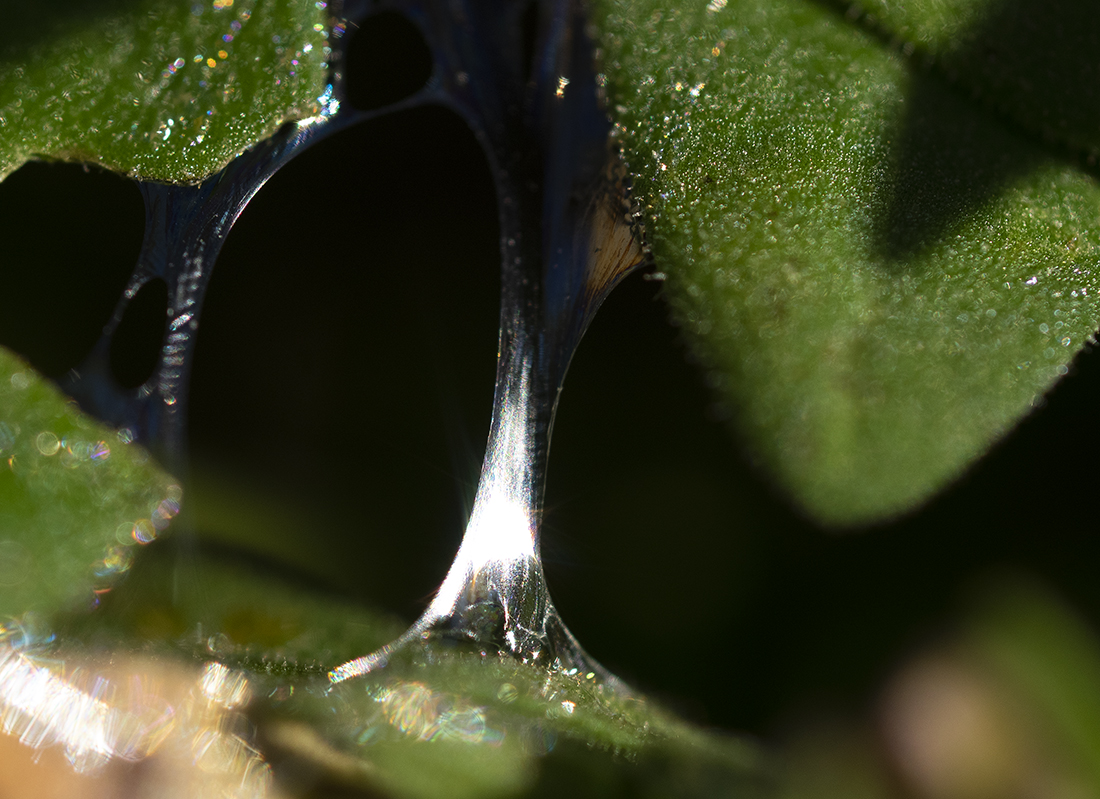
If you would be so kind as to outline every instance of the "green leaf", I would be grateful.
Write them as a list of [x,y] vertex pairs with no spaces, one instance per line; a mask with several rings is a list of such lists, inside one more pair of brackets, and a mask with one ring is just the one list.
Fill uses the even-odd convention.
[[[1037,402],[1097,328],[1098,189],[1092,176],[971,100],[836,10],[803,0],[668,5],[651,0],[605,0],[596,13],[607,89],[638,196],[651,220],[648,232],[657,264],[669,274],[669,298],[731,409],[734,426],[770,474],[811,514],[831,524],[865,523],[908,510],[954,479]],[[989,4],[956,2],[974,19],[983,19]],[[908,4],[911,19],[938,4]],[[1074,90],[1085,81],[1069,74]]]
[[1054,145],[1087,154],[1093,164],[1100,151],[1100,67],[1094,55],[1100,45],[1100,31],[1093,4],[1076,0],[1058,0],[1040,5],[1014,0],[918,0],[902,4],[872,0],[864,3],[865,14],[850,13],[878,35],[900,45],[923,65],[969,95],[973,101]]
[[180,489],[124,431],[118,434],[87,417],[47,382],[8,351],[0,347],[0,616],[24,618],[33,613],[46,622],[59,612],[97,603],[97,594],[109,588],[130,567],[139,544],[153,541],[179,509]]
[[30,158],[47,158],[94,163],[137,178],[169,182],[196,182],[222,168],[239,153],[271,134],[286,120],[310,118],[319,111],[327,82],[328,20],[324,2],[309,0],[201,0],[191,2],[99,0],[95,2],[68,2],[64,10],[52,6],[47,20],[40,5],[20,4],[5,9],[0,51],[0,180]]

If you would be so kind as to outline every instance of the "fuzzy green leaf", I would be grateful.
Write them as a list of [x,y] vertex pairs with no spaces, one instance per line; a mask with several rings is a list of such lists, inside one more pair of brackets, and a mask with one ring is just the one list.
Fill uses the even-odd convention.
[[1019,0],[921,0],[902,4],[868,0],[863,14],[849,14],[881,37],[900,46],[927,69],[970,96],[975,103],[1059,148],[1064,147],[1095,159],[1100,155],[1100,65],[1094,55],[1100,46],[1100,22],[1093,4],[1079,0],[1057,0],[1039,5]]
[[274,132],[286,120],[309,118],[318,112],[327,81],[328,25],[325,3],[308,0],[200,0],[189,2],[99,0],[67,4],[68,10],[23,3],[5,10],[0,46],[0,179],[33,157],[89,162],[135,177],[168,182],[196,182],[222,168],[236,155]]
[[[815,516],[831,524],[865,523],[908,510],[951,481],[1039,400],[1097,328],[1100,191],[1093,177],[951,88],[836,9],[803,0],[759,4],[737,0],[670,7],[652,0],[605,0],[596,11],[607,89],[639,198],[652,219],[649,232],[657,265],[670,274],[669,298],[733,411],[734,425],[775,479]],[[987,4],[968,4],[980,18]]]
[[0,617],[19,618],[33,612],[44,620],[76,606],[91,606],[97,602],[97,593],[110,587],[130,567],[139,544],[153,541],[179,509],[180,490],[137,444],[129,444],[125,430],[120,435],[89,418],[55,388],[9,352],[0,347]]

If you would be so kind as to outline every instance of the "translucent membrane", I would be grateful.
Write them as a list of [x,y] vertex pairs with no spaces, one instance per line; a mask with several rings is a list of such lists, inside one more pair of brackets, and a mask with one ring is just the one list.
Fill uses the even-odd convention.
[[[538,531],[550,434],[562,381],[574,350],[600,302],[619,280],[642,261],[642,252],[632,226],[615,154],[609,151],[609,125],[599,106],[588,41],[579,9],[562,3],[541,9],[531,95],[505,77],[526,74],[515,47],[479,53],[473,78],[495,83],[497,93],[468,98],[455,88],[461,111],[480,122],[491,142],[502,199],[502,304],[498,367],[490,436],[474,505],[459,552],[438,594],[422,617],[395,643],[336,668],[329,676],[334,684],[384,667],[395,650],[437,639],[464,642],[486,651],[506,652],[527,663],[539,663],[556,670],[591,673],[616,686],[619,682],[587,656],[562,622],[551,601],[539,557]],[[458,40],[445,53],[501,30],[502,22],[474,14],[463,23],[435,14],[430,32]],[[522,6],[504,21],[508,42],[521,42]],[[530,126],[517,126],[505,109],[520,101]],[[469,71],[443,64],[438,73],[472,76]]]

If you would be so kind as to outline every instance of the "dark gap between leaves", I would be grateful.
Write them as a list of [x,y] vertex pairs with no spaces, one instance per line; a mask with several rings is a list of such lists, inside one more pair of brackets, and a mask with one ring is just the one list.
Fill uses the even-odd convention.
[[522,44],[521,51],[521,65],[525,84],[531,80],[534,70],[534,61],[538,20],[539,4],[534,0],[530,0],[523,10],[520,21],[521,39]]
[[347,99],[353,107],[363,111],[375,110],[403,100],[419,91],[430,78],[433,66],[432,56],[427,44],[416,25],[398,12],[385,11],[364,19],[347,44],[344,70]]
[[[499,242],[495,193],[485,156],[461,118],[440,107],[424,107],[392,115],[339,133],[286,165],[253,199],[228,237],[214,272],[197,337],[189,415],[195,489],[188,495],[202,522],[200,536],[236,536],[232,542],[308,568],[335,587],[411,620],[421,611],[444,576],[460,540],[483,454],[491,409],[499,312]],[[218,507],[251,517],[250,526],[223,524]]]
[[144,205],[135,183],[100,169],[74,164],[29,162],[0,183],[0,238],[4,243],[3,267],[0,271],[0,342],[29,360],[36,369],[55,379],[82,362],[100,337],[128,281],[140,251],[144,225]]
[[157,365],[164,338],[167,321],[168,297],[168,286],[162,278],[154,278],[143,284],[129,302],[118,326],[111,337],[109,353],[109,362],[112,375],[122,388],[133,389],[144,384],[152,377]]

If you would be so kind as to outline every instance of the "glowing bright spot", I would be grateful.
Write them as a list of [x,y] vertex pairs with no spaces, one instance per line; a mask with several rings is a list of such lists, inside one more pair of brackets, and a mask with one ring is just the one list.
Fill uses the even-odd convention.
[[467,539],[463,546],[469,561],[475,569],[494,561],[515,561],[534,556],[534,532],[531,516],[523,503],[510,498],[491,495],[489,501],[476,510],[466,533]]
[[243,673],[232,671],[221,663],[211,662],[205,666],[200,682],[201,691],[210,701],[227,708],[232,708],[245,704],[250,696],[250,687],[247,679]]

